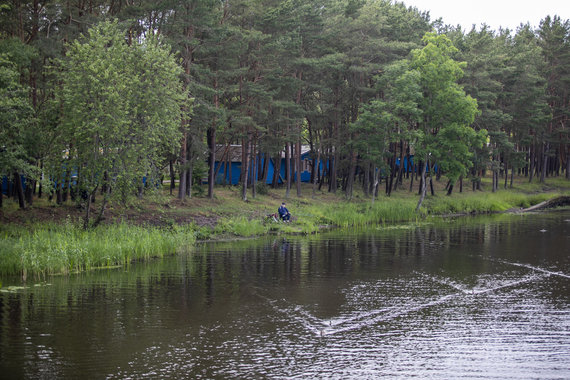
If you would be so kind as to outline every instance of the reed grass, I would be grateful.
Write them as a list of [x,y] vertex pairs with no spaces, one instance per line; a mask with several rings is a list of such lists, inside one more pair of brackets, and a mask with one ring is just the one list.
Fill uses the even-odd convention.
[[195,238],[193,229],[175,226],[169,229],[135,226],[122,223],[97,228],[93,230],[84,230],[76,225],[66,223],[61,225],[37,225],[17,231],[10,229],[3,231],[3,238],[0,244],[0,274],[20,274],[25,277],[29,275],[65,274],[103,267],[110,267],[126,265],[133,261],[173,254],[194,244]]
[[317,223],[337,226],[342,227],[360,227],[368,225],[415,221],[422,216],[415,213],[416,201],[409,199],[399,199],[385,198],[376,202],[372,205],[367,202],[351,202],[339,203],[325,207],[314,206],[309,208],[310,213]]
[[234,218],[221,218],[214,229],[214,234],[228,234],[236,236],[244,237],[257,236],[265,233],[269,230],[264,226],[263,221],[256,219],[250,220],[244,217],[238,217]]
[[494,193],[463,193],[452,196],[440,195],[433,197],[427,197],[425,203],[426,212],[432,215],[440,215],[452,213],[481,213],[500,212],[515,208],[526,208],[557,196],[553,193],[524,194],[507,191],[499,191]]

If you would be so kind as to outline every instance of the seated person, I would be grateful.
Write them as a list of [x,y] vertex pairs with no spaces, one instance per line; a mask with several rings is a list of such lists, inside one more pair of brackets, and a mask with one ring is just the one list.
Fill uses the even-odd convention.
[[278,211],[280,218],[284,221],[289,223],[291,215],[288,209],[286,208],[285,203],[284,201],[279,208]]

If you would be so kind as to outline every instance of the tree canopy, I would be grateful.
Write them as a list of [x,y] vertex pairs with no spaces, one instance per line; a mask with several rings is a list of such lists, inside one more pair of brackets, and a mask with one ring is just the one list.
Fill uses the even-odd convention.
[[[241,145],[241,197],[255,196],[259,181],[287,185],[287,196],[294,183],[300,196],[301,145],[311,147],[313,183],[332,192],[343,191],[350,199],[358,180],[366,194],[375,198],[380,182],[386,183],[386,196],[401,186],[403,176],[418,175],[421,200],[433,173],[448,178],[448,195],[456,182],[468,178],[476,189],[486,171],[493,173],[495,191],[499,176],[516,171],[532,180],[563,174],[570,178],[569,88],[570,22],[547,14],[536,31],[526,24],[515,30],[491,30],[486,25],[467,31],[429,19],[429,13],[388,0],[253,0],[95,1],[86,2],[49,0],[28,2],[13,0],[0,7],[0,99],[2,130],[0,134],[0,173],[9,178],[24,204],[32,200],[31,193],[23,195],[17,180],[23,173],[33,192],[41,177],[43,188],[64,202],[69,195],[85,206],[96,193],[124,200],[152,189],[156,179],[168,173],[181,199],[192,195],[206,179],[209,198],[213,198],[219,159],[229,163],[229,156],[216,157],[216,150],[228,152],[231,145]],[[279,166],[285,159],[286,175],[268,178],[268,160]]]

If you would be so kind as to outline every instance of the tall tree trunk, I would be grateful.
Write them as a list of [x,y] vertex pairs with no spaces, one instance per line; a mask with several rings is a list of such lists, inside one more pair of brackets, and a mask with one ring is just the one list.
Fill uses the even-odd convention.
[[256,137],[252,142],[252,147],[250,156],[251,158],[251,174],[252,194],[252,198],[256,198],[257,167],[256,152]]
[[69,167],[65,169],[64,184],[62,198],[63,202],[66,202],[68,198],[70,185],[71,179],[71,171]]
[[33,189],[35,186],[35,181],[31,180],[28,178],[26,178],[26,187],[24,191],[25,201],[27,204],[31,206],[33,202]]
[[243,201],[247,201],[247,197],[248,175],[249,171],[250,151],[250,143],[251,137],[249,133],[248,132],[247,139],[245,142],[245,158],[243,162],[244,170],[243,169],[242,188],[242,199]]
[[532,144],[530,148],[529,168],[529,182],[532,182],[534,174],[535,158],[535,153],[534,144]]
[[392,190],[395,191],[397,190],[398,186],[402,186],[403,179],[404,163],[404,145],[403,140],[400,140],[400,163],[398,167],[398,172],[396,178],[396,182],[395,182]]
[[452,194],[453,189],[454,187],[454,183],[451,183],[451,180],[448,187],[447,195],[446,193],[447,196],[451,196]]
[[[207,130],[208,150],[209,150],[208,159],[209,172],[208,173],[208,198],[212,200],[214,196],[215,166],[215,155],[216,135],[215,126],[213,126]],[[212,122],[215,123],[215,120]]]
[[549,143],[546,143],[546,147],[544,148],[543,157],[543,161],[540,179],[541,184],[542,182],[543,184],[545,180],[545,176],[548,169],[548,163]]
[[288,199],[290,194],[291,184],[291,165],[290,148],[290,144],[286,142],[285,151],[285,171],[286,179],[285,177],[286,183],[286,193],[285,197]]
[[[504,189],[507,189],[508,179],[508,167],[506,159],[504,163],[505,168],[504,179]],[[512,168],[511,170],[513,170]]]
[[229,153],[226,158],[225,171],[226,174],[225,174],[224,178],[228,178],[227,179],[230,185],[233,185],[232,178],[232,172],[231,159]]
[[42,198],[43,182],[44,177],[43,168],[43,161],[40,162],[40,166],[41,180],[39,181],[38,192],[38,198]]
[[409,159],[408,161],[408,165],[411,165],[411,170],[412,172],[410,178],[411,176],[409,188],[409,192],[411,192],[413,188],[413,184],[415,175],[416,165],[411,163]]
[[186,195],[187,173],[187,144],[188,136],[186,130],[183,135],[183,140],[181,145],[180,162],[180,171],[179,186],[178,199],[184,199]]
[[274,168],[272,182],[272,186],[274,189],[278,187],[279,183],[280,171],[282,160],[281,153],[278,153],[278,154],[273,161],[274,163]]
[[190,198],[192,198],[193,185],[193,177],[194,161],[192,156],[190,156],[188,162],[188,168],[186,174],[186,196]]
[[[98,188],[98,184],[92,191],[92,192],[87,194],[87,199],[86,212],[84,218],[84,223],[83,228],[87,230],[90,226],[90,219],[91,205],[93,201],[94,196]],[[59,185],[58,188],[59,190]]]
[[371,164],[367,162],[366,169],[364,172],[364,175],[363,186],[362,186],[364,194],[366,198],[369,196],[370,190],[369,192],[370,182],[370,168]]
[[357,159],[357,153],[355,152],[350,152],[350,163],[347,181],[346,192],[345,192],[347,199],[352,199],[353,195],[353,190],[355,178]]
[[514,167],[512,167],[511,170],[510,180],[510,184],[509,186],[512,190],[513,186],[514,176]]
[[[320,176],[320,165],[321,151],[320,147],[318,148],[317,149],[317,156],[315,164],[313,165],[312,182],[312,190],[313,198],[316,194],[317,181]],[[314,174],[315,170],[317,171],[316,175]]]
[[426,174],[428,163],[428,158],[426,157],[425,163],[423,167],[421,178],[421,185],[420,198],[418,202],[417,206],[415,210],[417,213],[420,209],[426,194]]
[[334,153],[333,158],[330,165],[332,166],[332,170],[330,173],[330,191],[335,194],[338,186],[337,182],[339,157],[338,149],[336,149]]
[[388,181],[387,180],[386,191],[386,195],[389,196],[391,195],[392,188],[396,171],[396,153],[395,148],[393,154],[390,160],[390,177]]
[[170,191],[170,195],[172,195],[175,188],[175,179],[174,164],[174,160],[170,160],[169,163],[170,181],[170,185],[169,189]]
[[570,181],[570,151],[569,151],[566,156],[566,179],[569,179]]
[[14,175],[14,182],[15,190],[19,205],[20,209],[25,209],[26,205],[25,202],[23,186],[20,175],[18,172],[14,172],[13,177]]
[[301,197],[301,173],[302,169],[301,164],[301,139],[299,136],[296,146],[296,164],[297,176],[296,181],[297,179],[296,185],[297,197]]
[[381,171],[372,165],[374,171],[373,178],[373,184],[371,194],[372,192],[371,205],[373,206],[374,204],[376,195],[378,191],[379,177],[379,172]]
[[268,174],[269,168],[270,156],[269,152],[265,152],[263,156],[264,156],[263,164],[263,168],[261,177],[264,184],[267,184]]
[[93,224],[93,227],[97,227],[104,219],[103,217],[109,197],[111,188],[109,184],[106,183],[104,187],[106,188],[106,190],[102,200],[99,212]]

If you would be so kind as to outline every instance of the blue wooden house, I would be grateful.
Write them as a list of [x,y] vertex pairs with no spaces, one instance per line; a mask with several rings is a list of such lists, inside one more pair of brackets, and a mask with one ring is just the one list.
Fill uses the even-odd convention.
[[[216,173],[215,184],[229,184],[236,185],[239,183],[242,165],[242,149],[241,145],[217,145],[215,155],[215,169]],[[300,177],[302,182],[310,182],[311,176],[312,159],[311,158],[309,146],[302,146],[301,151],[301,164]],[[273,159],[264,155],[260,156],[256,154],[256,168],[262,168],[268,158],[268,171],[266,183],[271,185],[275,169],[275,163]],[[285,170],[286,166],[285,159],[285,153],[281,152],[281,162],[279,168],[280,175],[279,178],[279,183],[283,183],[285,178]],[[292,173],[292,177],[296,179],[297,173]],[[322,170],[322,161],[319,165],[319,169]],[[294,170],[294,164],[292,163],[292,170]],[[250,179],[252,174],[250,171],[249,175]],[[258,179],[257,172],[256,179]]]

